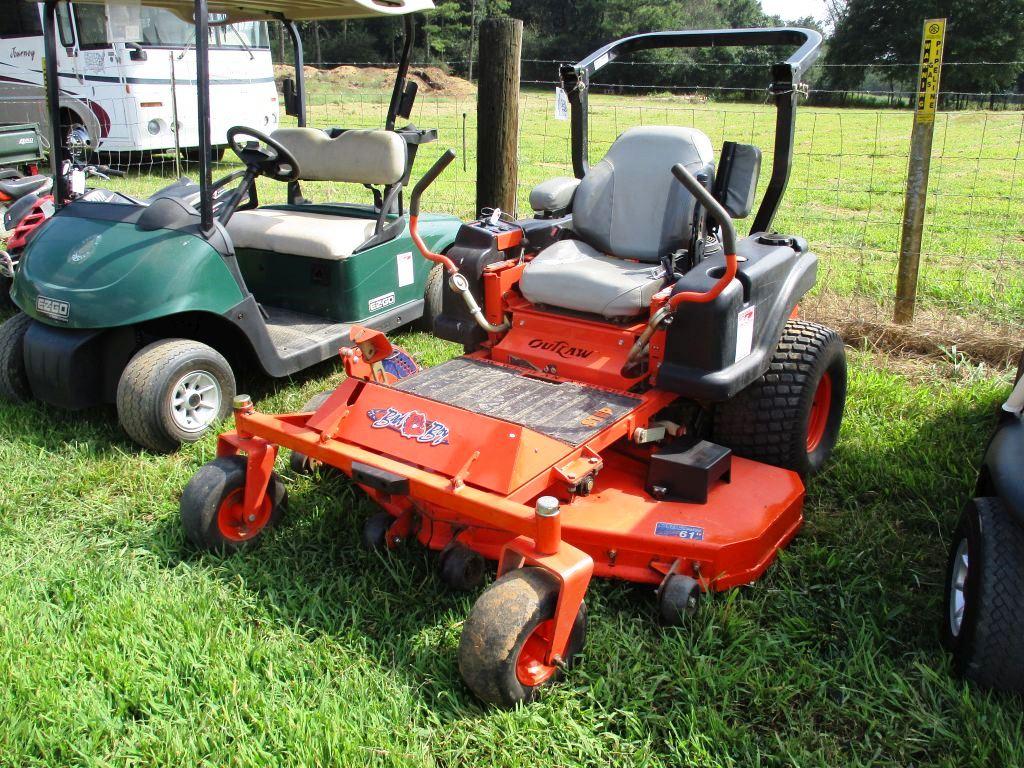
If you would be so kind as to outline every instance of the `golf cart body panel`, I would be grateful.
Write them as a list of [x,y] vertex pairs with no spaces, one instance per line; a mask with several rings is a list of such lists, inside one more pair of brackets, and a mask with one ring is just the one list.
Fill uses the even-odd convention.
[[[71,329],[99,329],[131,325],[189,310],[221,315],[245,298],[222,255],[196,231],[176,231],[171,229],[141,230],[136,223],[90,217],[88,208],[97,204],[77,203],[62,210],[38,232],[27,246],[14,288],[13,299],[24,312],[40,322]],[[124,205],[126,216],[143,212]]]
[[[420,256],[408,238],[405,219],[392,215],[390,225],[401,229],[390,240],[339,259],[324,259],[245,248],[236,249],[237,259],[247,285],[260,303],[335,319],[340,322],[364,322],[389,310],[422,300],[424,283],[432,265]],[[443,251],[454,239],[461,222],[451,217],[436,216],[425,219],[422,229],[425,239]],[[329,214],[335,212],[346,217],[364,217],[371,228],[376,216],[371,209],[349,206],[308,206],[300,206],[304,211]],[[294,206],[273,206],[274,210],[288,210]]]

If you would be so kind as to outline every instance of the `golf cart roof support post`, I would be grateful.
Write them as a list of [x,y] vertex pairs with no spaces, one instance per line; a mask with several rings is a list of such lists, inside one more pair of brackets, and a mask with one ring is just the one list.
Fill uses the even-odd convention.
[[404,30],[404,38],[403,48],[395,83],[388,110],[385,129],[390,131],[394,130],[400,106],[404,92],[413,48],[415,40],[415,26],[413,18],[406,14],[403,18]]
[[574,65],[561,65],[561,81],[571,107],[571,150],[574,175],[582,179],[589,169],[588,137],[588,94],[591,75],[621,56],[638,51],[665,48],[703,48],[749,46],[763,47],[796,45],[797,49],[787,60],[774,66],[771,90],[778,110],[772,175],[766,192],[754,221],[751,231],[765,231],[770,227],[787,186],[792,162],[795,122],[795,109],[801,78],[817,59],[822,41],[821,34],[814,30],[795,27],[654,32],[635,35],[609,43]]
[[54,192],[54,205],[59,209],[67,198],[67,181],[62,172],[64,157],[64,147],[61,132],[60,107],[60,94],[57,52],[57,28],[56,13],[58,0],[46,0],[43,16],[46,94],[50,126],[50,156],[55,185]]
[[195,0],[195,9],[194,13],[197,87],[199,148],[199,169],[201,193],[200,211],[202,232],[207,235],[213,232],[214,226],[212,190],[210,96],[209,55],[209,20],[207,0]]
[[300,32],[296,22],[282,18],[283,23],[293,44],[293,53],[295,69],[296,96],[298,103],[298,110],[297,123],[298,127],[305,127],[307,123],[306,108],[307,103],[305,75],[304,70],[304,50]]

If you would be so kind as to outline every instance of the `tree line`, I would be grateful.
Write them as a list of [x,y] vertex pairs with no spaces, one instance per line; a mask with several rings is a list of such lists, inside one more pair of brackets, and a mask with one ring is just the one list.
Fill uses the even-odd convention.
[[[967,93],[1019,92],[1024,64],[1024,0],[828,0],[825,23],[810,18],[787,20],[786,24],[813,27],[827,33],[823,64],[808,75],[809,83],[822,94],[867,91],[913,92],[923,19],[941,17],[948,18],[943,90]],[[436,0],[436,10],[416,17],[417,36],[414,61],[437,64],[463,76],[470,76],[478,58],[476,32],[481,19],[507,15],[524,20],[523,80],[555,80],[558,62],[575,61],[612,39],[644,31],[774,26],[784,21],[764,13],[758,0]],[[732,94],[746,99],[767,85],[767,66],[780,58],[780,50],[713,49],[697,51],[653,51],[636,56],[633,64],[613,64],[600,73],[600,81],[611,86],[634,85],[717,89],[716,99]],[[395,62],[400,54],[401,22],[392,18],[310,24],[301,26],[308,61],[315,63],[361,62],[368,63]]]

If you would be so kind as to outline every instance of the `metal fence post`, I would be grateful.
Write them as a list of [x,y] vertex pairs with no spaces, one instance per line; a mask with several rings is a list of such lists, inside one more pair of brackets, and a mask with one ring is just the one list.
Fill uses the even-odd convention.
[[924,220],[926,209],[931,155],[944,45],[945,19],[929,19],[924,22],[917,99],[911,142],[898,268],[894,317],[894,323],[908,324],[913,321],[916,298]]

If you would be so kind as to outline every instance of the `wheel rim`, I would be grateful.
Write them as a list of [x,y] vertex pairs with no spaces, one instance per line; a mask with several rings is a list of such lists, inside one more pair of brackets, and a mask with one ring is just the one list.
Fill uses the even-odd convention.
[[524,643],[516,662],[516,672],[518,681],[525,686],[535,687],[545,682],[555,674],[557,667],[546,663],[545,658],[550,647],[554,629],[554,620],[548,620],[541,623],[533,630]]
[[813,453],[820,445],[827,429],[832,400],[832,381],[830,373],[826,372],[819,382],[813,397],[808,424],[806,443],[806,449],[808,453]]
[[176,426],[186,433],[195,433],[204,431],[215,421],[220,412],[222,397],[220,384],[213,375],[205,371],[192,371],[180,378],[172,388],[170,403],[170,414]]
[[961,631],[966,604],[966,584],[969,567],[968,542],[965,537],[959,542],[951,569],[948,614],[950,630],[953,637],[958,637]]
[[253,538],[266,526],[270,518],[272,506],[269,489],[258,512],[253,515],[246,515],[244,507],[244,496],[245,490],[244,486],[234,490],[222,500],[217,513],[217,523],[219,531],[224,538],[236,542],[242,542]]

